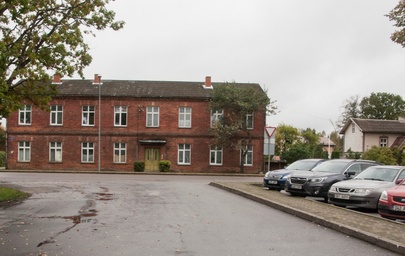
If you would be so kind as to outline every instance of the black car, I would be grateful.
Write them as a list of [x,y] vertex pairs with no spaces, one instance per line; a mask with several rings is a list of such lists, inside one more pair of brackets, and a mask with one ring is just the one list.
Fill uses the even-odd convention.
[[303,171],[293,173],[287,180],[285,188],[285,191],[289,192],[291,195],[304,196],[323,197],[327,202],[328,198],[328,192],[331,186],[336,182],[352,178],[370,166],[381,165],[378,162],[365,160],[341,159],[336,159],[328,161],[322,163],[316,167],[311,172]]

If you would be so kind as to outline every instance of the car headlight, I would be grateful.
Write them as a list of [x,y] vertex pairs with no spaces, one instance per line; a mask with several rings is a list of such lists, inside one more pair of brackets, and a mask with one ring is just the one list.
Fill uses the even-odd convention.
[[386,191],[383,191],[380,196],[380,200],[387,201],[388,201],[388,195]]
[[329,190],[329,192],[337,192],[337,189],[333,184]]
[[270,176],[270,172],[267,172],[265,175],[266,179],[267,178]]
[[354,193],[361,194],[368,194],[372,192],[373,190],[374,189],[366,188],[358,188],[354,190]]
[[291,177],[291,173],[290,175],[286,175],[283,177],[281,178],[287,180]]
[[314,178],[310,179],[310,182],[319,183],[321,183],[327,179],[327,177],[322,177],[318,178]]

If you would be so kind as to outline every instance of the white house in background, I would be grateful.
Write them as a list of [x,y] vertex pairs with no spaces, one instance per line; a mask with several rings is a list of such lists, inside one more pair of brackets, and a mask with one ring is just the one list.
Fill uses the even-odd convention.
[[363,153],[373,146],[384,147],[402,146],[405,139],[405,119],[395,120],[364,119],[356,118],[351,118],[344,126],[340,132],[343,136],[343,151],[346,152],[350,149],[351,151]]

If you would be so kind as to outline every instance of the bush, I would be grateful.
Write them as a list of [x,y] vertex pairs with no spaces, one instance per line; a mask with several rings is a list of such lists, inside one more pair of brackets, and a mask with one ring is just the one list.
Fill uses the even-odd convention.
[[137,172],[144,172],[145,168],[145,163],[143,162],[134,162],[134,171]]
[[159,162],[159,171],[162,172],[169,172],[170,170],[170,168],[171,162],[167,160],[163,160]]
[[340,157],[340,152],[338,151],[333,151],[331,157],[331,159],[339,159]]
[[0,167],[5,167],[6,157],[6,153],[4,151],[0,151]]
[[367,150],[363,155],[363,159],[368,160],[372,160],[380,162],[387,165],[393,165],[397,164],[397,162],[392,150],[390,148],[386,147],[382,147],[372,146],[371,149]]

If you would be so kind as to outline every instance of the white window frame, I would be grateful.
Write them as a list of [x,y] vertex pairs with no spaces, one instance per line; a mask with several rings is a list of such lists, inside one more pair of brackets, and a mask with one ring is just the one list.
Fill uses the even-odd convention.
[[219,166],[223,165],[223,147],[217,146],[211,146],[210,149],[210,165],[215,165]]
[[114,126],[122,127],[126,127],[127,125],[127,106],[115,106],[114,109]]
[[[94,143],[92,142],[82,142],[81,145],[81,162],[84,163],[94,163]],[[86,154],[83,153],[85,152]]]
[[178,164],[181,165],[190,165],[191,163],[191,144],[179,144],[178,147]]
[[[244,158],[244,166],[253,166],[253,147],[251,144],[250,146],[246,146],[248,147],[248,151]],[[239,154],[242,155],[242,154],[243,153]],[[251,161],[248,161],[249,160]]]
[[63,106],[61,105],[51,105],[50,108],[50,125],[63,125]]
[[56,163],[62,162],[62,142],[49,142],[49,162]]
[[18,144],[18,162],[30,162],[31,156],[31,143],[28,141],[19,141]]
[[179,107],[179,117],[178,124],[179,128],[191,128],[192,116],[192,111],[191,107]]
[[[82,126],[95,126],[95,107],[90,105],[85,105],[87,106],[82,106]],[[92,120],[92,124],[91,122]]]
[[254,129],[254,114],[252,113],[248,114],[246,114],[245,125],[246,125],[246,129]]
[[380,137],[379,138],[379,146],[382,147],[388,147],[388,137],[386,136],[382,136]]
[[127,143],[114,143],[114,156],[113,154],[114,163],[126,163],[127,159]]
[[146,108],[146,127],[159,127],[159,116],[160,108],[156,106],[149,106],[147,107]]
[[25,105],[19,109],[19,121],[18,119],[19,125],[31,125],[32,110],[31,105]]
[[211,111],[210,126],[212,128],[216,128],[218,127],[218,123],[223,119],[224,112],[222,109],[220,110]]

